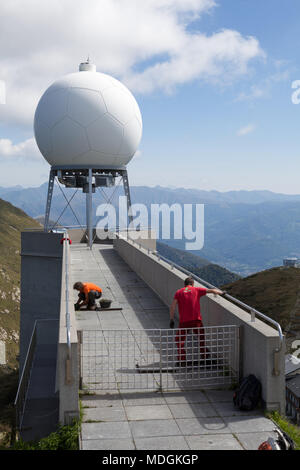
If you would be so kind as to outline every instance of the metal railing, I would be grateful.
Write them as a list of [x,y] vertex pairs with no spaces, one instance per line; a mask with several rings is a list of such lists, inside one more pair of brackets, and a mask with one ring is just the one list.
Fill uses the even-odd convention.
[[[222,297],[230,301],[245,310],[249,312],[251,316],[251,322],[255,322],[255,317],[257,316],[270,323],[275,326],[278,332],[279,340],[279,347],[274,351],[277,353],[281,351],[283,343],[283,335],[282,330],[280,324],[271,318],[254,308],[237,299],[229,294],[225,292]],[[128,240],[138,245],[140,249],[142,249],[151,254],[155,255],[158,259],[163,261],[167,263],[171,266],[188,275],[193,277],[196,281],[209,288],[215,288],[217,287],[209,283],[193,273],[155,251],[152,251],[148,249],[143,247],[139,242],[129,237]]]
[[81,383],[84,389],[89,391],[104,390],[137,390],[142,389],[167,391],[176,390],[188,390],[215,387],[229,386],[239,382],[239,327],[235,325],[226,325],[186,329],[104,330],[83,330],[80,335],[81,341]]
[[[277,351],[279,352],[282,348],[283,338],[282,330],[280,324],[271,318],[259,311],[239,300],[229,294],[225,292],[222,297],[223,297],[239,306],[240,307],[248,311],[251,315],[251,321],[254,322],[256,315],[267,321],[272,324],[277,328],[279,337],[280,343],[279,347]],[[197,281],[205,286],[209,288],[216,288],[215,286],[202,279],[196,275],[161,255],[157,253],[155,253],[159,258],[171,265],[184,272],[188,275],[193,277]]]
[[20,430],[22,426],[22,422],[28,389],[32,368],[33,359],[35,351],[37,340],[37,321],[35,321],[30,341],[22,371],[21,378],[20,378],[16,396],[14,404],[16,412],[16,426],[17,430]]

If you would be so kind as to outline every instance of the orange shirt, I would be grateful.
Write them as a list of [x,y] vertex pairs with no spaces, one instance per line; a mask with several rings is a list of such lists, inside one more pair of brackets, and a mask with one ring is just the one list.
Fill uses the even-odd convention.
[[83,283],[84,288],[79,291],[82,292],[85,294],[86,300],[88,300],[88,292],[90,292],[92,290],[99,291],[97,292],[102,292],[102,289],[98,286],[92,283]]

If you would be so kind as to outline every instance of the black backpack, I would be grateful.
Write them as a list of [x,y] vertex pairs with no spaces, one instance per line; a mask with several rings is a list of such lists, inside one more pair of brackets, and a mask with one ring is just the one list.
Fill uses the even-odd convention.
[[249,411],[254,409],[258,404],[261,398],[261,391],[262,389],[261,384],[255,376],[251,374],[243,379],[240,384],[239,388],[234,394],[233,399],[234,405],[238,407],[240,410]]

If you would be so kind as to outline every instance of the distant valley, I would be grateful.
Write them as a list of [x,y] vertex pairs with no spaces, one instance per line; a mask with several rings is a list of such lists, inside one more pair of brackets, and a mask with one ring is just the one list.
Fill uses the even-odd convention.
[[[191,253],[195,254],[242,276],[246,276],[259,271],[282,265],[283,258],[287,256],[300,256],[300,195],[290,195],[278,194],[267,191],[232,191],[223,193],[215,191],[205,191],[180,188],[174,189],[159,187],[131,187],[132,203],[142,203],[149,207],[151,203],[171,205],[176,204],[204,204],[205,224],[204,228],[205,232],[204,249]],[[65,211],[66,201],[60,188],[56,187],[54,192],[51,219],[65,225],[85,225],[85,198],[80,190],[74,195],[74,189],[63,189],[68,200],[73,196],[71,204],[73,211],[68,207]],[[0,197],[19,207],[32,217],[42,216],[45,211],[45,204],[47,192],[47,182],[36,188],[0,188]],[[164,240],[159,233],[159,239],[170,246],[179,249],[185,249],[185,239],[177,239]],[[119,195],[123,195],[123,190],[121,186],[105,190],[108,201],[113,194],[113,201],[115,205]],[[98,188],[94,196],[94,214],[98,205],[107,202]],[[98,220],[94,216],[94,224]]]

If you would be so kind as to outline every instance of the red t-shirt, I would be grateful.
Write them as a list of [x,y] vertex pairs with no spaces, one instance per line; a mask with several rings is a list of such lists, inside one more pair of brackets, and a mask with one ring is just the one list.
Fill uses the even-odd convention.
[[200,309],[200,298],[206,294],[207,289],[205,288],[189,286],[179,289],[175,294],[174,299],[176,299],[178,303],[179,315],[179,322],[182,323],[188,322],[196,320],[202,320]]

